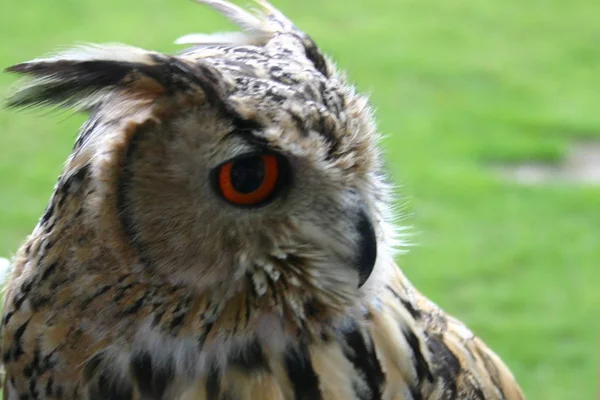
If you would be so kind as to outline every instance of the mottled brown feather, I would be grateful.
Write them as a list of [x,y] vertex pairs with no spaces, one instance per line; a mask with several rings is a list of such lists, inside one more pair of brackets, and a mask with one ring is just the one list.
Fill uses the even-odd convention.
[[[199,44],[175,57],[128,47],[90,47],[8,68],[31,78],[8,102],[15,106],[53,105],[74,106],[90,113],[38,225],[17,253],[5,292],[1,344],[4,370],[4,399],[107,399],[364,400],[523,399],[523,395],[504,362],[460,322],[446,314],[417,291],[394,263],[394,234],[388,209],[390,198],[372,112],[365,97],[358,95],[307,35],[264,1],[259,1],[265,15],[253,15],[222,0],[198,0],[217,9],[247,30],[243,35],[189,36]],[[272,204],[259,209],[234,208],[215,195],[208,172],[226,160],[248,152],[267,150],[286,156],[293,170],[293,181]],[[376,253],[375,265],[364,265]]]

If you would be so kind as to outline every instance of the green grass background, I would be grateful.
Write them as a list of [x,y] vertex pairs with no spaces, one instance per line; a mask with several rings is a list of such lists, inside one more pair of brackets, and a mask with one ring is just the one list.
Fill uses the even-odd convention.
[[[275,3],[316,39],[362,89],[371,93],[382,131],[388,135],[385,143],[392,175],[400,185],[405,223],[413,226],[415,247],[398,261],[417,287],[452,314],[464,320],[507,361],[530,399],[590,399],[596,397],[600,310],[600,188],[556,183],[529,188],[501,181],[487,166],[490,162],[536,160],[557,162],[572,141],[600,139],[600,5],[597,0],[319,0],[280,0]],[[122,42],[165,52],[178,49],[171,42],[181,34],[229,29],[231,25],[211,11],[184,0],[0,0],[0,66],[7,66],[77,42]],[[11,256],[41,214],[83,118],[69,113],[18,112],[1,110],[0,119],[0,255]],[[0,94],[5,95],[15,78],[4,74],[0,76]]]

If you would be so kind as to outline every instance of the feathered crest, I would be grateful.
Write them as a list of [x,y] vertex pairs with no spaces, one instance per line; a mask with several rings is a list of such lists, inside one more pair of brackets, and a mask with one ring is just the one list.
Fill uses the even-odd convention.
[[233,23],[243,29],[245,32],[229,32],[209,34],[198,33],[186,35],[181,37],[176,40],[175,44],[212,45],[242,45],[246,44],[259,45],[263,45],[278,32],[282,33],[286,32],[290,33],[294,32],[305,35],[297,29],[292,22],[270,4],[263,0],[255,0],[255,3],[259,5],[260,9],[256,10],[252,13],[236,5],[224,0],[194,0],[199,3],[210,6],[222,14]]
[[312,62],[316,69],[328,78],[331,74],[328,63],[310,36],[296,27],[294,23],[269,3],[265,0],[253,0],[259,7],[251,12],[225,0],[193,0],[199,3],[210,6],[222,14],[233,23],[242,28],[243,32],[223,32],[210,34],[200,33],[189,34],[181,37],[174,42],[178,44],[190,44],[198,47],[203,46],[226,45],[247,45],[266,46],[282,34],[286,34],[280,45],[292,51],[297,50]]
[[[8,67],[5,72],[24,74],[32,79],[20,83],[17,89],[7,100],[8,107],[21,107],[55,105],[62,107],[72,107],[87,109],[92,107],[117,90],[136,90],[135,86],[142,91],[158,90],[158,83],[153,89],[150,81],[137,80],[136,84],[131,74],[135,70],[140,77],[148,70],[155,66],[160,55],[156,54],[153,61],[153,53],[129,46],[115,45],[98,46],[94,45],[88,45],[77,47],[46,58],[40,58]],[[123,84],[127,76],[131,76],[129,85]]]
[[86,111],[116,96],[120,96],[139,102],[153,102],[160,96],[173,94],[184,91],[192,93],[203,92],[206,101],[219,104],[222,108],[227,108],[219,72],[208,64],[200,62],[193,63],[174,57],[133,47],[120,45],[104,45],[102,46],[81,46],[48,58],[42,58],[8,67],[7,72],[24,74],[32,79],[24,83],[7,99],[7,107],[28,107],[52,105],[62,107],[71,107]]
[[292,51],[298,51],[313,63],[314,67],[326,77],[331,77],[330,65],[309,35],[299,29],[282,13],[265,0],[253,0],[260,7],[250,12],[225,0],[193,0],[198,3],[207,5],[218,11],[235,24],[242,28],[243,32],[222,32],[210,34],[200,33],[194,33],[180,37],[174,43],[181,44],[191,44],[197,47],[202,46],[227,45],[240,46],[245,45],[266,46],[275,41],[279,40],[277,36],[285,36],[279,41],[278,45]]
[[[125,45],[86,45],[46,58],[41,58],[9,67],[5,71],[25,75],[32,78],[20,86],[7,100],[8,107],[23,107],[51,105],[88,110],[117,94],[138,101],[152,102],[161,94],[172,94],[176,91],[199,89],[205,93],[208,101],[217,101],[224,105],[219,71],[201,60],[189,60]],[[261,9],[252,13],[224,0],[194,0],[215,9],[242,28],[244,32],[231,32],[211,34],[193,34],[179,38],[176,42],[203,46],[226,45],[236,46],[250,44],[265,47],[273,42],[280,50],[284,48],[306,57],[324,76],[329,76],[328,64],[308,35],[296,28],[293,23],[266,1],[256,0]]]

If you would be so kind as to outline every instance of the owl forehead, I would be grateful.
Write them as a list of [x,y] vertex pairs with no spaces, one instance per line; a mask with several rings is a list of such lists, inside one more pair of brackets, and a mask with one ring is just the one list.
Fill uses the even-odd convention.
[[232,47],[221,46],[187,54],[200,62],[208,63],[220,72],[227,84],[229,96],[235,99],[253,103],[264,103],[262,108],[274,110],[288,102],[313,103],[320,105],[338,115],[342,112],[344,104],[344,87],[335,80],[325,76],[302,54],[283,48],[271,49],[267,47],[251,46],[244,46]]
[[305,141],[311,141],[315,136],[331,148],[327,151],[331,153],[349,136],[346,104],[347,90],[337,77],[327,77],[314,66],[303,54],[288,49],[251,46],[243,46],[233,47],[222,46],[195,50],[183,56],[200,63],[208,63],[219,72],[225,84],[229,103],[243,117],[257,122],[264,127],[276,127],[297,133],[291,139],[298,145]]

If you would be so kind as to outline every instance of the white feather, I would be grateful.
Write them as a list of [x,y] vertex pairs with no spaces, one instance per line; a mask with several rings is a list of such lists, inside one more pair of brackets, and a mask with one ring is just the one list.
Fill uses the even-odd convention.
[[11,264],[9,260],[5,258],[0,258],[0,284],[3,284],[10,270],[10,266]]
[[225,0],[194,0],[197,2],[211,7],[222,14],[233,23],[242,28],[243,33],[223,32],[225,33],[206,34],[198,33],[186,35],[177,39],[175,44],[192,44],[209,46],[214,45],[264,45],[268,40],[272,38],[275,32],[286,32],[296,30],[292,22],[288,19],[279,11],[266,1],[262,0],[253,0],[260,6],[261,10],[252,10],[254,13],[247,11],[240,7]]
[[240,32],[224,32],[220,33],[208,34],[199,33],[189,34],[176,39],[175,44],[183,44],[204,45],[208,46],[213,45],[258,45],[264,42],[265,38],[264,36],[252,35]]
[[153,52],[132,46],[117,43],[95,44],[89,44],[85,43],[72,47],[46,57],[39,58],[29,61],[31,63],[65,61],[95,61],[100,60],[109,61],[138,62],[146,64],[150,64],[154,63],[150,56]]
[[194,0],[199,3],[207,5],[213,8],[221,13],[232,22],[248,32],[263,32],[265,28],[264,20],[254,15],[253,15],[240,7],[236,5],[223,0]]

